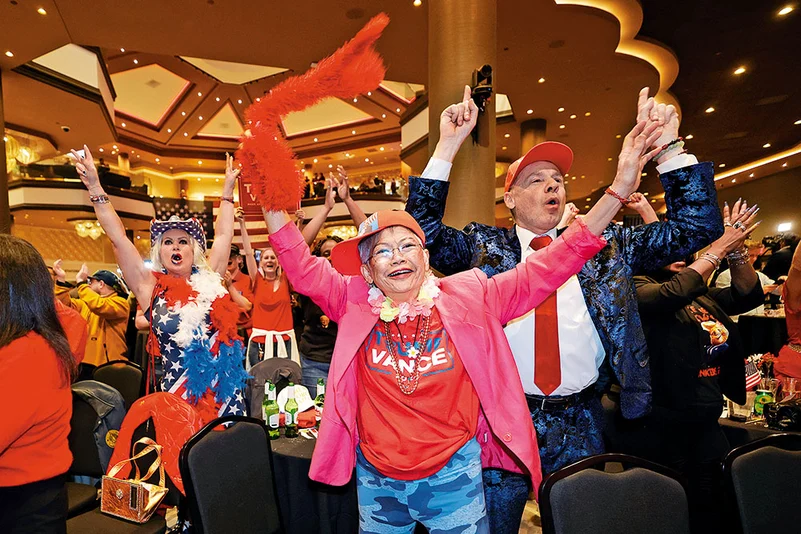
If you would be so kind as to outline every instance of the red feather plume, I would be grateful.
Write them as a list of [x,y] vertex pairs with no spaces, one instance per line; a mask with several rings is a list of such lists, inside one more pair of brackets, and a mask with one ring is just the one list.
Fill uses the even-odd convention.
[[382,59],[373,46],[389,22],[389,17],[382,12],[370,20],[354,37],[330,56],[322,60],[305,74],[286,79],[247,109],[245,115],[249,125],[249,134],[244,135],[236,157],[242,164],[241,176],[253,184],[253,192],[261,205],[268,210],[295,210],[302,196],[303,180],[294,153],[282,135],[279,126],[280,119],[290,113],[302,110],[328,97],[352,98],[376,88],[384,77],[386,69]]

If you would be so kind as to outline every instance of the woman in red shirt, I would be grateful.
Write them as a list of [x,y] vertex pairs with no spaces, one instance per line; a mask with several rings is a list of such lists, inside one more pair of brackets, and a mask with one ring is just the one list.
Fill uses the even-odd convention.
[[801,246],[798,246],[795,251],[789,273],[784,285],[784,304],[788,333],[788,340],[786,345],[782,348],[776,361],[774,369],[778,377],[782,378],[787,377],[801,380]]
[[24,532],[53,533],[66,531],[67,500],[65,487],[66,475],[72,461],[68,440],[72,410],[71,381],[77,374],[77,346],[71,347],[64,326],[73,331],[70,325],[61,324],[70,317],[58,313],[53,296],[53,282],[41,256],[27,241],[8,235],[0,235],[0,371],[0,473],[0,533]]

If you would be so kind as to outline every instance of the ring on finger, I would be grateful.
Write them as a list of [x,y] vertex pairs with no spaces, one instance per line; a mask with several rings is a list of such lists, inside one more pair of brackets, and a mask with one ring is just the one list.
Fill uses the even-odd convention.
[[725,227],[731,227],[733,226],[731,222],[729,221],[725,221],[724,224]]
[[737,229],[742,229],[746,227],[740,221],[736,221],[732,226]]

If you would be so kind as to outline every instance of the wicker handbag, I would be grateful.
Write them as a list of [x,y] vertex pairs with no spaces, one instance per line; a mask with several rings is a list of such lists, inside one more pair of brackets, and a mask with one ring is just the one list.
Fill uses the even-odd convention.
[[[161,458],[161,451],[162,447],[149,438],[145,437],[136,442],[133,447],[134,452],[138,443],[145,446],[142,450],[131,458],[119,462],[110,469],[108,475],[103,475],[101,489],[101,511],[117,517],[138,523],[144,523],[148,521],[166,495],[169,489],[165,487],[165,473]],[[157,454],[156,460],[152,463],[144,476],[140,478],[140,472],[135,460],[153,451]],[[135,470],[135,478],[129,479],[115,478],[127,462],[133,463]],[[145,482],[154,474],[157,469],[159,473],[159,481],[158,485]]]

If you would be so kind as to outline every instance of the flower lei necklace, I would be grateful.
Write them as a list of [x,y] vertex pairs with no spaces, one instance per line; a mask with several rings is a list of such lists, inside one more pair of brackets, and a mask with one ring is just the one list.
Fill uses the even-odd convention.
[[368,302],[372,307],[373,312],[380,316],[381,320],[388,322],[396,320],[401,324],[420,315],[426,317],[430,316],[434,303],[440,292],[439,279],[429,272],[419,291],[417,298],[412,302],[403,302],[398,305],[390,298],[385,296],[381,290],[373,285],[368,293]]
[[[416,390],[419,383],[420,373],[417,357],[425,347],[430,330],[430,318],[434,304],[434,300],[439,294],[438,280],[433,274],[429,273],[420,290],[416,299],[411,303],[406,302],[396,305],[392,299],[386,296],[376,287],[371,288],[368,295],[368,301],[372,307],[372,311],[378,315],[384,323],[384,333],[389,355],[395,372],[396,381],[401,392],[406,395],[411,395]],[[419,340],[416,329],[413,343],[406,342],[405,350],[410,360],[410,374],[404,374],[401,369],[404,364],[398,360],[394,344],[391,339],[390,324],[395,323],[399,334],[399,339],[403,339],[398,323],[402,324],[411,319],[418,318],[418,330],[421,316],[423,318],[422,325],[422,330]]]

